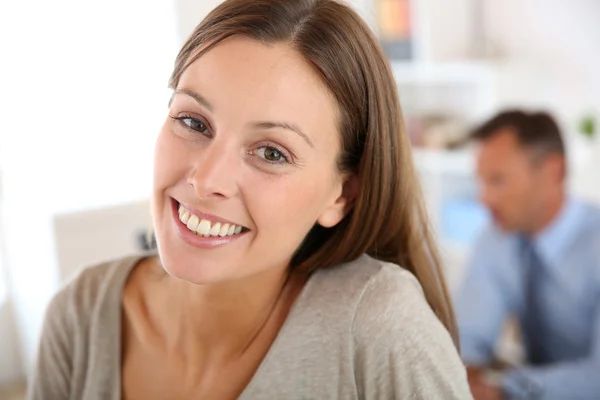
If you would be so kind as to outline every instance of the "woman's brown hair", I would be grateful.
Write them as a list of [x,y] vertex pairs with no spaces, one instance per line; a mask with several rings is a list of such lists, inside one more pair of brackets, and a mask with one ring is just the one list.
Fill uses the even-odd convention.
[[378,259],[400,265],[413,273],[422,285],[427,301],[458,346],[456,323],[413,162],[410,142],[404,130],[396,85],[388,62],[371,30],[351,8],[335,0],[227,0],[212,11],[190,36],[178,55],[169,86],[176,89],[182,74],[190,64],[219,43],[234,35],[245,36],[264,44],[285,43],[297,50],[314,68],[336,99],[340,110],[339,128],[343,147],[338,161],[340,172],[353,173],[358,177],[359,188],[353,208],[337,226],[327,229],[317,225],[310,232],[293,259],[291,267],[308,271],[354,260],[364,253]]

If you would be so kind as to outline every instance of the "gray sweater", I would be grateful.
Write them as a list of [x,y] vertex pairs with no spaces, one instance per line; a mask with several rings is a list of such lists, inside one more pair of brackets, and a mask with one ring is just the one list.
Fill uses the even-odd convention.
[[[314,273],[306,284],[266,356],[240,398],[245,399],[471,399],[464,368],[449,335],[425,301],[420,285],[411,273],[395,265],[380,262],[367,256],[363,256],[354,262]],[[48,308],[39,350],[37,365],[29,385],[28,398],[34,400],[83,400],[119,399],[121,395],[121,307],[123,287],[131,271],[140,260],[139,256],[103,264],[86,270],[54,297]]]

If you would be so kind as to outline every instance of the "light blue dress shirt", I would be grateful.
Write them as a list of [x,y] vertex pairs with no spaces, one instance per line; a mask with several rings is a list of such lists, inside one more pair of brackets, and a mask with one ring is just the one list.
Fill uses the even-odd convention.
[[[540,278],[543,318],[551,323],[546,335],[538,338],[549,353],[545,365],[527,365],[510,371],[503,378],[503,391],[512,399],[570,400],[585,399],[600,399],[600,209],[570,198],[555,221],[536,237],[533,244],[545,268],[544,276]],[[525,273],[519,253],[519,236],[502,233],[491,227],[484,232],[475,247],[462,289],[458,295],[456,305],[463,359],[467,365],[484,366],[490,364],[503,325],[509,315],[514,315],[522,322],[525,317]]]

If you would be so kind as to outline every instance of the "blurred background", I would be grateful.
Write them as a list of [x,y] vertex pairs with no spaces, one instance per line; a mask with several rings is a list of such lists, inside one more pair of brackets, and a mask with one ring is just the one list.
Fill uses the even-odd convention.
[[[199,22],[220,0],[3,0],[0,4],[0,258],[0,388],[0,398],[20,398],[20,388],[33,362],[45,308],[57,289],[84,266],[140,250],[145,245],[144,234],[151,227],[147,199],[150,193],[154,139],[167,112],[167,83],[179,46]],[[355,0],[349,1],[377,32],[391,60],[430,211],[440,243],[452,291],[458,286],[473,240],[488,218],[478,201],[472,148],[458,145],[472,127],[506,107],[547,109],[559,120],[568,145],[571,193],[600,204],[600,139],[598,129],[600,111],[600,2],[596,0]]]

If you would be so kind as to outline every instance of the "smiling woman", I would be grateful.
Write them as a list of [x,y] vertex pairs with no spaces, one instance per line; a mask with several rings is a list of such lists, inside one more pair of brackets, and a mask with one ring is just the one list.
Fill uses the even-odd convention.
[[57,295],[48,310],[36,372],[29,389],[31,399],[104,398],[207,398],[226,399],[381,398],[470,399],[465,371],[458,357],[454,317],[423,207],[391,71],[372,33],[350,8],[334,0],[228,0],[214,10],[195,30],[179,53],[171,80],[173,95],[155,149],[152,209],[158,254],[146,254],[90,268]]

